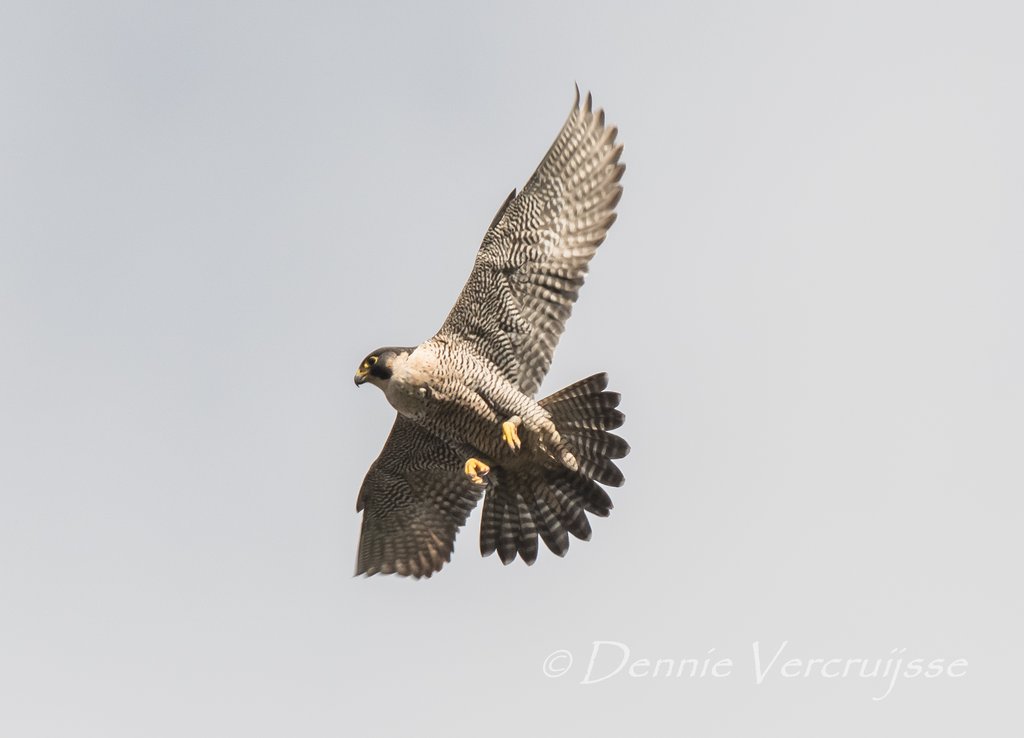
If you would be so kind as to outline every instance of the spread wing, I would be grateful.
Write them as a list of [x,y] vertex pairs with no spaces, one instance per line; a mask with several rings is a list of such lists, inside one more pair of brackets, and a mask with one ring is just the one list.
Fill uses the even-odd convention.
[[619,162],[622,146],[615,144],[616,128],[605,127],[603,110],[593,111],[589,93],[581,109],[578,88],[572,111],[548,152],[520,194],[510,194],[486,233],[468,281],[438,335],[457,337],[470,343],[526,395],[535,394],[549,368],[552,356],[582,285],[590,261],[616,217],[614,209],[621,196],[624,165]]
[[451,445],[399,415],[380,454],[367,473],[357,500],[357,511],[363,511],[363,515],[356,574],[394,573],[428,578],[450,560],[456,534],[481,496],[480,489],[462,472],[463,456]]

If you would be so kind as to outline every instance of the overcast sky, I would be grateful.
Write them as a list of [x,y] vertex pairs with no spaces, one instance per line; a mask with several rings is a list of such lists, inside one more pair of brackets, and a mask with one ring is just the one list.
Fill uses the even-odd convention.
[[[1024,13],[1016,3],[769,3],[518,3],[4,2],[0,17],[0,277],[0,733],[6,736],[262,736],[758,734],[815,735],[987,735],[1019,722],[1021,589],[1024,171]],[[603,369],[622,394],[631,453],[613,514],[562,560],[544,550],[533,567],[478,556],[479,510],[459,536],[453,561],[432,581],[353,577],[358,529],[355,495],[394,418],[381,393],[351,383],[356,364],[375,346],[419,343],[436,331],[463,283],[487,224],[511,187],[523,185],[565,119],[577,80],[619,128],[627,168],[618,221],[599,251],[542,393]],[[943,660],[939,676],[888,680],[821,674],[820,659]],[[642,660],[731,659],[727,676],[652,678]],[[616,641],[599,654],[586,685],[594,641]]]

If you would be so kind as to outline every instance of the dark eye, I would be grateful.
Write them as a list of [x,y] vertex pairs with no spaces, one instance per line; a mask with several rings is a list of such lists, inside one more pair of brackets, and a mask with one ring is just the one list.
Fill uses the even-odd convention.
[[364,362],[364,367],[369,368],[376,364],[378,360],[378,356],[370,356]]

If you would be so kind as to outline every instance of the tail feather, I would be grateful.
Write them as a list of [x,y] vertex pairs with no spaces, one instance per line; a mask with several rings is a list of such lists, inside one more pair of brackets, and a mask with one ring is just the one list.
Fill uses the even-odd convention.
[[598,390],[589,395],[577,395],[569,397],[560,398],[556,395],[552,396],[558,399],[545,398],[539,403],[553,414],[558,414],[564,421],[593,419],[613,410],[619,405],[621,398],[620,393]]
[[588,430],[599,431],[610,431],[621,427],[624,421],[624,416],[619,410],[609,410],[602,416],[584,420],[563,420],[560,429],[560,433],[563,429],[584,431]]
[[517,495],[517,504],[519,520],[519,533],[517,541],[517,545],[520,556],[527,565],[532,565],[537,558],[538,550],[538,535],[531,509],[527,506],[527,502],[522,495]]
[[600,517],[608,517],[613,507],[612,501],[608,494],[596,481],[578,477],[574,475],[572,479],[565,482],[572,482],[572,487],[567,484],[562,487],[563,493],[568,496],[572,495],[574,500],[581,505],[585,511]]
[[[549,494],[542,494],[535,497],[534,512],[534,517],[538,531],[547,548],[558,556],[564,556],[569,547],[569,535],[555,511],[558,507],[556,502],[549,503]],[[555,509],[551,508],[553,503]]]
[[620,487],[624,482],[624,476],[611,459],[603,457],[585,457],[580,461],[579,472],[590,479],[612,487]]
[[503,564],[507,564],[514,560],[518,550],[519,528],[519,516],[514,496],[505,502],[503,509],[501,527],[498,543],[498,555]]
[[557,486],[549,487],[560,508],[562,522],[568,532],[578,539],[588,542],[592,535],[592,529],[585,513],[585,509],[577,498],[568,494]]
[[577,381],[559,390],[540,401],[542,405],[548,406],[555,403],[575,398],[587,396],[604,391],[608,385],[607,373],[601,372]]
[[480,538],[480,551],[483,556],[489,556],[497,550],[499,538],[501,534],[506,499],[504,495],[496,495],[496,488],[492,486],[488,489],[485,499],[482,516]]
[[610,459],[622,459],[629,453],[630,445],[622,438],[609,432],[591,429],[581,429],[573,428],[571,434],[575,442],[574,447],[579,450],[580,454],[585,457],[592,457],[598,455],[602,455]]
[[562,438],[579,462],[579,469],[573,471],[562,466],[515,468],[496,467],[488,478],[490,487],[485,498],[480,542],[481,552],[484,556],[497,552],[501,561],[507,565],[518,556],[529,565],[537,559],[539,537],[553,553],[562,557],[569,550],[569,535],[588,541],[593,531],[586,513],[602,517],[609,515],[613,505],[607,493],[600,485],[621,486],[625,479],[613,460],[625,457],[631,449],[625,440],[609,431],[621,427],[625,417],[617,408],[621,398],[618,393],[606,391],[608,379],[606,374],[600,373],[579,381],[540,401]]

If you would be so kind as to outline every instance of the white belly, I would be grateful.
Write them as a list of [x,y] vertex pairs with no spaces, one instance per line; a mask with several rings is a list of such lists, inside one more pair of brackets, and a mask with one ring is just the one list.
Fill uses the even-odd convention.
[[428,345],[424,344],[414,350],[405,363],[394,372],[386,390],[386,396],[390,404],[402,415],[412,418],[423,418],[429,411],[431,402],[436,396],[435,369],[437,365],[437,358],[434,352]]

